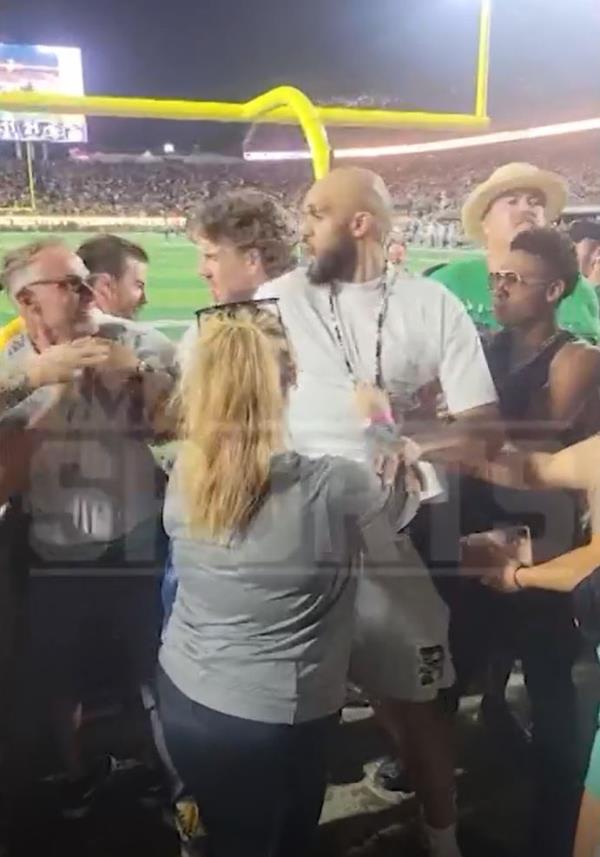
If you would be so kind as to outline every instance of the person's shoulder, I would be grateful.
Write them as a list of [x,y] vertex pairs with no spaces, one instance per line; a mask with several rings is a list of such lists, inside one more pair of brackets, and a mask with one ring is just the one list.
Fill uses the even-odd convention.
[[130,325],[132,324],[125,319],[98,311],[93,316],[97,324],[97,335],[103,338],[116,340],[124,338],[130,333],[132,329]]
[[102,314],[98,319],[98,336],[120,342],[133,348],[140,356],[158,357],[163,361],[169,363],[175,361],[175,346],[171,340],[149,322],[140,322],[128,319]]
[[404,300],[414,300],[427,302],[429,300],[442,299],[448,293],[442,284],[432,279],[421,276],[411,277],[395,276],[391,282],[390,287],[390,297],[398,296]]
[[593,285],[584,275],[580,273],[575,284],[575,288],[581,287],[587,290],[589,289],[595,292],[595,288]]
[[192,354],[198,335],[198,328],[196,323],[192,323],[185,331],[176,346],[176,359],[183,372],[186,369],[191,359]]
[[462,303],[445,285],[431,278],[420,277],[414,278],[396,278],[393,283],[390,296],[392,304],[402,304],[405,309],[409,305],[414,315],[419,312],[427,319],[431,319],[435,315],[439,314],[445,317],[449,314],[454,315],[467,315]]
[[114,330],[124,334],[127,338],[143,339],[147,342],[151,342],[163,346],[173,347],[171,340],[154,325],[150,322],[143,322],[124,318],[120,319],[116,317],[108,317],[105,323],[108,327],[112,326]]
[[551,371],[554,373],[573,373],[576,377],[580,373],[585,370],[589,372],[600,371],[600,347],[578,338],[566,342],[556,353],[551,363]]
[[597,300],[597,294],[594,286],[587,278],[580,274],[576,282],[573,292],[567,297],[582,296],[590,297],[594,300]]
[[305,268],[298,267],[275,279],[268,281],[260,286],[255,295],[255,300],[271,299],[269,298],[283,299],[288,298],[297,293],[298,289],[302,289],[308,284],[308,280]]
[[453,282],[458,279],[466,277],[483,276],[487,276],[487,261],[484,255],[477,255],[464,258],[459,258],[449,262],[431,273],[428,278],[444,284]]

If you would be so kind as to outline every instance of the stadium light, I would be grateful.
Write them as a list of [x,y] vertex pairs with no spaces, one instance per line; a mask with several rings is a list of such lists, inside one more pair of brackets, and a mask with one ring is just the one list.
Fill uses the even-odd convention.
[[[336,160],[347,159],[372,158],[413,154],[422,154],[452,150],[551,137],[600,130],[600,117],[510,131],[418,143],[365,147],[342,148],[333,150]],[[244,159],[248,161],[280,161],[305,160],[311,158],[306,150],[289,150],[287,151],[266,151],[244,152]]]
[[169,142],[166,142],[163,146],[163,150],[164,154],[173,154],[175,151],[175,145]]

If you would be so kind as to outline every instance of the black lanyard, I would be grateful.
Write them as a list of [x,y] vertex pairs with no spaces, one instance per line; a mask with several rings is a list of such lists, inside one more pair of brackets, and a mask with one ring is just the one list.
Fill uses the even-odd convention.
[[[384,390],[383,382],[382,359],[382,334],[387,310],[389,294],[386,276],[381,281],[382,294],[380,310],[377,317],[375,351],[375,386]],[[334,296],[334,286],[330,284],[329,293],[329,302],[332,325],[338,345],[344,359],[345,365],[349,375],[355,385],[359,382],[353,367],[345,345],[336,310]]]

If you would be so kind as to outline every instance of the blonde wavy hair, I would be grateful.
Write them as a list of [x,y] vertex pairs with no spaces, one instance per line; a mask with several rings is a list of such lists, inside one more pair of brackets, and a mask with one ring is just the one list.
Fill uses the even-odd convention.
[[193,356],[181,380],[175,401],[181,444],[177,467],[187,523],[192,532],[219,541],[246,527],[260,506],[269,489],[271,455],[285,447],[284,415],[288,389],[295,380],[295,365],[283,326],[275,314],[263,308],[240,307],[233,311],[225,306],[205,316],[202,321]]

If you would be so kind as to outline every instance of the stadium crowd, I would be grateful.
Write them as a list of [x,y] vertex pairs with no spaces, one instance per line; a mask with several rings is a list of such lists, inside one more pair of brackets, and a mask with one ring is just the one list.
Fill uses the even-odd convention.
[[[363,690],[388,737],[393,758],[375,772],[372,787],[389,791],[415,789],[426,848],[431,857],[468,857],[457,815],[453,730],[462,695],[483,680],[482,718],[499,742],[508,729],[530,751],[532,788],[522,855],[594,857],[600,844],[600,737],[586,751],[587,777],[579,761],[578,690],[572,675],[584,638],[600,641],[600,440],[600,228],[594,220],[574,223],[569,234],[555,228],[569,197],[563,176],[527,163],[507,163],[472,185],[461,206],[462,230],[482,253],[438,266],[419,279],[403,274],[401,247],[392,232],[394,201],[382,177],[364,168],[338,168],[309,188],[298,210],[306,263],[298,267],[287,210],[272,196],[228,180],[225,187],[188,188],[190,237],[197,245],[214,304],[196,314],[177,348],[158,332],[136,322],[151,261],[140,247],[116,236],[97,236],[73,251],[57,237],[18,247],[4,258],[0,278],[19,318],[4,335],[0,369],[0,498],[3,504],[0,615],[0,795],[6,807],[20,800],[11,771],[24,772],[27,754],[13,737],[24,720],[47,719],[55,743],[57,806],[66,819],[83,819],[118,769],[109,746],[92,759],[82,743],[86,710],[99,683],[120,701],[142,697],[152,734],[142,755],[151,789],[171,804],[186,854],[205,848],[207,857],[308,857],[314,844],[327,783],[330,756],[349,682]],[[514,660],[521,661],[531,705],[531,733],[517,726],[505,696]],[[150,447],[175,442],[168,473],[158,466]],[[76,200],[91,189],[57,181]],[[62,180],[87,166],[64,163]],[[129,195],[125,170],[117,203]],[[155,193],[140,179],[137,196]]]
[[[120,163],[67,159],[35,163],[37,203],[40,213],[158,216],[187,215],[199,200],[226,188],[255,187],[267,190],[289,206],[296,205],[310,181],[310,169],[306,163],[259,163],[235,161],[222,165],[195,161],[189,158],[149,159],[141,157]],[[586,135],[580,140],[553,139],[470,150],[467,158],[462,151],[379,159],[374,167],[386,180],[397,210],[413,218],[429,220],[459,219],[461,200],[495,167],[510,158],[528,162],[535,160],[540,166],[557,171],[569,181],[569,204],[600,205],[600,162],[598,135]],[[30,203],[24,162],[15,159],[0,160],[0,208],[27,207]]]

